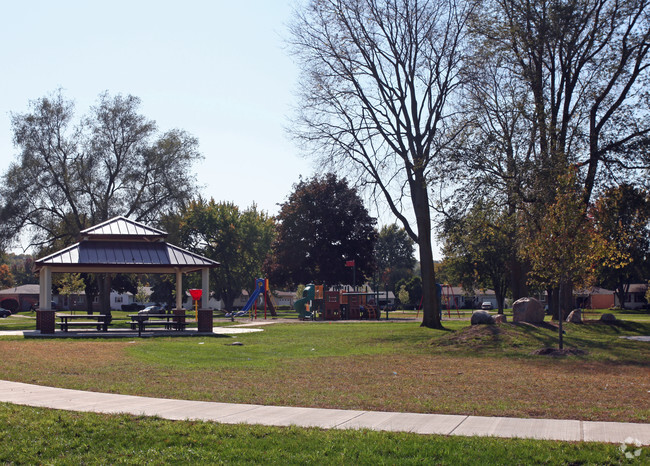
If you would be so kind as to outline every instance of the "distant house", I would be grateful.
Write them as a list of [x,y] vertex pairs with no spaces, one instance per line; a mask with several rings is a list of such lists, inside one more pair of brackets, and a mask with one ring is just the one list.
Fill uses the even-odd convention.
[[1,290],[0,291],[0,307],[11,310],[12,312],[21,311],[28,311],[37,305],[39,301],[40,286],[37,284],[28,284]]
[[[631,284],[625,296],[625,300],[624,307],[627,309],[641,309],[649,305],[647,301],[646,302],[645,295],[649,285],[646,284]],[[620,303],[617,295],[616,298],[616,306],[620,307]]]
[[[39,302],[39,284],[29,284],[2,290],[0,290],[0,307],[16,311],[23,312],[28,311],[37,306]],[[59,310],[82,311],[86,311],[88,308],[87,298],[84,292],[66,296],[52,294],[52,300],[53,308]],[[110,295],[110,304],[111,310],[121,310],[122,304],[130,304],[134,302],[134,295],[131,293],[119,293],[112,291]],[[99,303],[96,296],[91,305],[94,311],[99,311]],[[148,287],[145,287],[145,294],[150,295],[152,290]],[[155,303],[141,303],[146,305]]]
[[608,309],[615,306],[615,295],[614,291],[598,287],[592,287],[584,290],[578,290],[574,292],[575,302],[575,307],[583,309]]

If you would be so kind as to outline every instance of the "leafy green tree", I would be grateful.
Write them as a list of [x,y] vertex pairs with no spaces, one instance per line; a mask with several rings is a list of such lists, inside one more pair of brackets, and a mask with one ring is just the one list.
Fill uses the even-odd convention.
[[138,280],[137,287],[137,292],[136,292],[134,297],[136,302],[139,303],[144,303],[148,301],[149,297],[148,293],[146,292],[145,287],[140,280],[139,282]]
[[513,253],[511,240],[509,218],[494,205],[486,202],[479,202],[463,217],[459,219],[447,218],[440,236],[444,243],[443,252],[446,259],[445,266],[446,275],[456,284],[460,283],[467,290],[492,288],[495,293],[499,313],[503,313],[505,299],[508,288],[510,273],[509,265]]
[[626,183],[616,187],[608,189],[596,202],[591,212],[595,225],[596,232],[604,243],[604,256],[599,268],[598,273],[601,284],[607,288],[614,288],[623,308],[630,284],[643,281],[650,272],[650,196],[648,192]]
[[333,284],[352,283],[353,277],[350,268],[346,266],[346,261],[354,260],[356,269],[356,282],[361,283],[372,275],[374,268],[374,249],[376,234],[374,227],[376,220],[370,216],[356,190],[350,187],[345,178],[339,179],[333,174],[327,174],[321,177],[316,176],[306,181],[301,181],[296,185],[287,202],[283,203],[276,218],[278,222],[278,235],[273,247],[273,261],[266,264],[266,269],[273,284],[294,285],[298,283],[324,283]]
[[149,277],[152,292],[149,298],[153,302],[166,304],[169,309],[175,308],[176,303],[175,299],[176,289],[175,277],[168,275],[162,275],[156,274]]
[[305,285],[303,284],[299,284],[297,287],[296,291],[295,300],[297,300],[303,298],[303,294],[305,287]]
[[378,233],[375,251],[378,273],[381,281],[386,285],[388,289],[393,290],[397,281],[412,275],[416,262],[414,254],[414,243],[403,228],[401,228],[396,224],[392,224],[383,226]]
[[[140,100],[133,96],[111,96],[106,93],[100,95],[97,105],[91,108],[89,114],[75,121],[74,104],[59,92],[31,102],[29,112],[12,114],[14,142],[20,152],[3,177],[0,189],[0,241],[16,240],[22,233],[29,233],[30,245],[40,249],[40,255],[74,243],[81,230],[119,215],[147,223],[154,223],[164,212],[179,208],[196,193],[196,184],[186,173],[199,158],[197,140],[179,129],[160,134],[155,123],[139,113]],[[104,313],[109,309],[110,281],[103,276],[99,292]]]
[[399,300],[402,305],[402,307],[410,302],[410,296],[407,290],[406,289],[406,285],[401,285],[397,294]]
[[58,294],[69,300],[70,296],[76,296],[83,292],[85,288],[85,283],[80,273],[64,273],[55,275],[55,285],[58,289]]
[[0,193],[3,205],[0,214],[5,234],[14,239],[27,228],[31,234],[30,245],[43,248],[66,246],[76,239],[79,231],[118,215],[153,224],[161,214],[180,206],[194,195],[197,185],[186,176],[193,163],[200,159],[196,139],[177,129],[159,134],[155,122],[138,113],[140,102],[138,97],[102,94],[96,106],[92,107],[88,115],[74,121],[74,104],[59,92],[31,102],[29,112],[11,115],[14,141],[21,153],[4,175]]
[[182,245],[190,250],[209,258],[220,262],[221,266],[210,271],[211,289],[215,291],[215,297],[223,300],[227,310],[232,312],[234,300],[241,294],[243,288],[253,292],[256,278],[262,276],[262,265],[270,252],[275,233],[275,221],[265,213],[258,211],[255,205],[243,211],[232,203],[209,201],[200,198],[191,202],[183,214],[179,231]]
[[302,4],[292,25],[291,43],[301,69],[301,106],[294,126],[297,137],[330,165],[352,176],[384,202],[418,247],[424,291],[422,326],[441,329],[436,291],[431,230],[431,190],[444,178],[441,166],[447,154],[459,141],[460,130],[455,123],[454,95],[462,88],[463,78],[459,71],[463,63],[466,26],[471,9],[471,3],[449,1],[377,0],[311,0]]
[[423,287],[421,278],[417,276],[413,276],[408,279],[402,279],[396,283],[394,292],[399,296],[399,292],[404,288],[408,294],[408,298],[406,301],[402,301],[402,305],[409,305],[413,307],[417,307],[421,304],[423,293]]

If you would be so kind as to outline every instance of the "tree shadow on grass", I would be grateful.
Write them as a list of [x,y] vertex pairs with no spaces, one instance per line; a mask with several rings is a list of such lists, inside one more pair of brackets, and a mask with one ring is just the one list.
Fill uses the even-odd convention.
[[[545,322],[540,324],[520,323],[511,323],[495,325],[477,325],[464,328],[458,331],[429,341],[429,345],[438,347],[442,350],[450,350],[475,356],[528,357],[539,357],[539,350],[545,348],[557,348],[559,343],[558,328],[556,323]],[[650,366],[649,346],[647,342],[641,342],[624,339],[620,336],[650,334],[650,325],[634,322],[618,321],[612,325],[604,324],[600,322],[592,324],[564,324],[564,347],[568,349],[577,349],[582,350],[573,352],[572,357],[581,360],[597,360],[605,363],[631,365],[643,367]]]

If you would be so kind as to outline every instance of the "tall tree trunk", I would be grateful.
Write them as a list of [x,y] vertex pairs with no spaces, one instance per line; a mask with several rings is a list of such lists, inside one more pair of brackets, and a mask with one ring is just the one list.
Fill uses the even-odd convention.
[[619,280],[618,285],[615,290],[615,293],[619,300],[620,309],[625,309],[625,306],[626,296],[629,290],[629,284],[622,280]]
[[550,287],[546,289],[547,293],[547,300],[548,308],[549,312],[553,319],[557,319],[558,316],[556,299],[558,290],[554,288]]
[[99,293],[100,314],[110,314],[111,310],[110,305],[110,297],[112,281],[112,277],[109,273],[97,274],[97,282]]
[[563,321],[573,309],[575,305],[573,297],[573,284],[571,280],[566,280],[562,282],[561,287],[562,292],[560,296],[560,307],[563,313],[562,317]]
[[438,296],[437,296],[431,237],[431,222],[427,190],[425,180],[411,182],[411,194],[418,232],[418,242],[420,257],[421,272],[423,299],[423,320],[421,326],[436,329],[442,329]]
[[529,290],[526,282],[527,278],[527,267],[513,253],[510,263],[510,285],[512,292],[514,301],[520,298],[529,296]]
[[224,302],[224,306],[226,311],[230,313],[234,312],[233,311],[233,307],[234,301],[236,297],[231,293],[222,293],[222,298]]

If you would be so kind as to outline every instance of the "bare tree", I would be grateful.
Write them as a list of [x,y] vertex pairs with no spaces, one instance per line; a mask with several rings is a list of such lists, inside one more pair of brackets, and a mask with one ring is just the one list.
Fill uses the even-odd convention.
[[[544,163],[539,169],[555,178],[571,164],[583,167],[584,205],[588,205],[602,169],[613,174],[625,170],[628,177],[631,170],[646,168],[639,157],[624,156],[624,148],[647,137],[650,132],[650,120],[647,113],[650,102],[650,95],[648,91],[650,38],[650,2],[646,0],[563,0],[552,2],[541,0],[497,0],[490,4],[493,14],[486,13],[485,31],[493,45],[506,52],[511,58],[512,70],[527,86],[534,105],[531,109],[531,121],[535,129],[539,160]],[[489,27],[487,21],[498,24],[498,29]]]
[[[583,216],[595,192],[610,183],[635,180],[642,183],[650,165],[646,150],[650,134],[648,78],[650,80],[650,3],[646,0],[494,0],[483,2],[473,15],[470,28],[473,39],[472,66],[465,69],[468,77],[464,103],[473,133],[464,140],[462,173],[472,173],[461,191],[466,197],[455,201],[467,207],[485,195],[502,200],[513,220],[526,224],[532,236],[543,229],[539,222],[556,199],[559,178],[572,166],[578,167],[578,180],[581,184]],[[563,305],[569,307],[572,287],[570,281],[564,285]],[[467,192],[475,196],[468,199]]]
[[423,327],[441,328],[438,305],[435,296],[435,277],[432,248],[431,192],[442,175],[439,168],[443,158],[460,133],[454,122],[453,97],[461,85],[459,70],[462,65],[466,24],[470,9],[468,4],[453,1],[379,0],[311,0],[298,12],[291,28],[292,37],[290,41],[302,71],[300,109],[293,132],[305,145],[337,169],[358,176],[359,182],[383,199],[409,235],[419,246],[423,291]]

